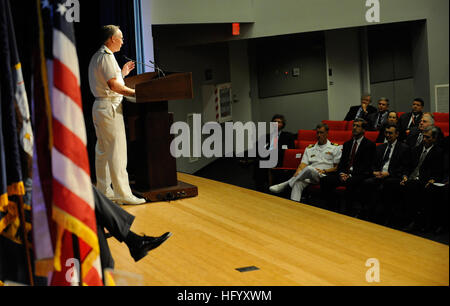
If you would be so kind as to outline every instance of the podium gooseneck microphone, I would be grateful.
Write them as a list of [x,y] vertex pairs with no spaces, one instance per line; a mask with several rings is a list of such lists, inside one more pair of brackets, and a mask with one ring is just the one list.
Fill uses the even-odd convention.
[[146,66],[150,68],[153,68],[157,70],[158,74],[161,73],[162,73],[163,76],[165,76],[165,74],[153,61],[149,60],[150,63],[154,65],[152,66],[148,65],[142,62],[139,62],[128,57],[124,55],[123,54],[123,58],[129,61],[131,61],[137,64],[140,64]]

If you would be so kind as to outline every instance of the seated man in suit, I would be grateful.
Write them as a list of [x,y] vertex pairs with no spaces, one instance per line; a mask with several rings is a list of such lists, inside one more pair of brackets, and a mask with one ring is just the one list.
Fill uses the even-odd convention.
[[324,177],[320,179],[321,190],[329,206],[332,206],[334,202],[334,189],[339,186],[346,186],[346,196],[347,210],[351,209],[356,191],[360,185],[372,172],[372,165],[375,159],[376,149],[376,144],[364,137],[365,132],[367,128],[367,122],[363,119],[359,118],[354,121],[352,131],[352,139],[344,143],[342,155],[336,172]]
[[[398,194],[399,184],[403,176],[408,170],[410,154],[410,148],[402,142],[398,141],[399,129],[397,125],[390,125],[385,128],[385,133],[387,142],[381,145],[376,148],[376,159],[373,168],[372,176],[364,181],[363,185],[363,189],[368,196],[369,210],[369,219],[372,221],[378,221],[385,224],[392,218],[392,208]],[[385,219],[381,220],[380,212],[386,214]]]
[[403,134],[405,137],[409,135],[411,129],[415,127],[418,128],[421,119],[423,114],[424,104],[424,100],[420,98],[415,98],[412,104],[412,111],[404,114],[400,117],[399,122],[401,134]]
[[367,94],[366,94],[361,97],[361,105],[351,106],[344,120],[346,121],[350,121],[354,120],[358,118],[362,118],[366,120],[367,122],[368,118],[368,115],[377,111],[375,107],[371,106],[371,96]]
[[[270,134],[268,134],[263,138],[258,141],[264,141],[266,149],[271,149],[278,148],[278,158],[277,167],[281,166],[283,161],[284,153],[285,149],[291,149],[295,148],[295,138],[293,134],[289,132],[283,130],[286,126],[286,120],[284,116],[280,114],[276,114],[272,117],[271,122],[276,122],[278,125],[278,137],[271,140],[270,138]],[[266,191],[268,180],[268,169],[262,168],[259,167],[259,161],[260,157],[258,156],[256,160],[254,171],[254,177],[256,185],[257,190],[262,191]],[[258,142],[255,146],[258,147]]]
[[[398,125],[399,119],[396,111],[389,111],[386,122],[383,125],[379,132],[379,134],[376,140],[376,143],[386,143],[387,141],[386,135],[385,132],[386,127],[390,125]],[[402,135],[400,133],[400,129],[399,131],[399,135],[398,140],[402,139]]]
[[404,217],[408,226],[403,230],[408,231],[414,231],[421,222],[424,227],[427,217],[423,215],[427,211],[428,201],[428,192],[431,184],[438,182],[442,179],[444,163],[444,152],[436,143],[440,131],[435,127],[429,126],[423,132],[423,143],[419,146],[413,148],[411,154],[411,161],[408,175],[404,175],[400,184],[403,188],[404,194],[404,203],[403,201]]
[[450,159],[449,152],[450,149],[449,136],[446,136],[442,143],[442,147],[444,151],[444,156],[443,177],[439,183],[441,184],[435,184],[429,185],[429,193],[431,194],[429,203],[430,229],[433,230],[435,235],[439,235],[444,232],[448,233],[449,227],[449,163]]
[[[131,256],[136,262],[146,256],[149,251],[156,248],[168,239],[172,235],[169,231],[159,237],[141,236],[137,235],[130,229],[135,217],[110,200],[94,186],[92,186],[94,195],[95,205],[95,211],[97,223],[97,233],[99,240],[100,252],[100,256],[103,269],[108,268],[114,268],[114,261],[107,243],[106,239],[111,236],[115,238],[120,242],[125,242],[129,249]],[[109,234],[105,234],[105,228]]]
[[[416,128],[412,128],[408,136],[406,137],[405,142],[410,148],[416,147],[422,144],[423,138],[423,131],[427,128],[433,126],[434,126],[434,117],[432,113],[428,112],[424,113],[423,114],[418,127]],[[441,145],[444,136],[442,132],[439,127],[437,127],[438,131],[437,145]]]
[[282,130],[286,127],[286,120],[284,116],[279,114],[275,114],[270,122],[274,122],[278,123],[278,137],[271,142],[270,139],[270,135],[267,135],[266,141],[266,145],[269,149],[273,149],[276,145],[278,148],[278,167],[282,165],[284,154],[284,150],[288,149],[292,149],[295,147],[294,140],[294,134]]
[[372,113],[368,115],[368,119],[369,129],[373,131],[380,131],[383,126],[387,121],[388,116],[389,112],[388,107],[389,109],[389,99],[383,97],[379,99],[378,104],[378,111],[374,113]]
[[288,186],[292,187],[291,195],[291,199],[299,202],[301,199],[302,192],[310,183],[317,184],[320,182],[320,178],[325,176],[330,173],[335,172],[341,156],[342,148],[340,145],[332,143],[327,138],[329,129],[328,125],[321,123],[316,126],[317,138],[317,144],[306,147],[301,163],[292,178],[287,181],[270,187],[269,190],[274,193],[280,193]]

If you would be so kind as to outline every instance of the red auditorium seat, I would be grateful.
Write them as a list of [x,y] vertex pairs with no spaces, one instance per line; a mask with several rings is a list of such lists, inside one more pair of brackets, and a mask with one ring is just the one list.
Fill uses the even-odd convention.
[[284,151],[284,155],[282,167],[273,169],[292,169],[294,170],[297,169],[301,161],[302,155],[303,157],[304,150],[300,149],[288,149]]
[[435,112],[433,114],[435,122],[444,122],[449,123],[449,113],[445,113]]
[[365,137],[375,143],[378,137],[379,133],[378,131],[366,131],[365,133]]
[[303,151],[310,145],[315,143],[314,141],[314,143],[310,141],[305,141],[302,140],[298,141],[298,144],[297,149],[303,150]]
[[346,130],[350,130],[351,131],[353,127],[353,122],[355,121],[346,121],[347,123]]
[[398,118],[399,118],[404,114],[406,113],[404,112],[397,112]]
[[311,141],[311,143],[313,143],[317,141],[317,135],[316,130],[299,130],[298,133],[297,140],[300,141]]
[[328,134],[328,138],[331,142],[335,143],[342,144],[351,139],[352,137],[352,133],[350,130],[346,131],[341,131],[337,130],[337,131],[330,130]]
[[345,130],[347,129],[348,121],[341,121],[327,120],[323,120],[322,123],[327,124],[329,128],[329,130]]
[[442,131],[444,133],[448,133],[449,131],[449,123],[447,122],[435,122],[435,126],[439,127]]
[[287,175],[291,176],[298,167],[300,163],[304,153],[304,149],[288,149],[284,151],[284,156],[283,160],[282,167],[273,168],[269,169],[269,184],[272,185],[276,182],[273,181],[276,180],[277,176],[274,176],[276,172],[279,175]]

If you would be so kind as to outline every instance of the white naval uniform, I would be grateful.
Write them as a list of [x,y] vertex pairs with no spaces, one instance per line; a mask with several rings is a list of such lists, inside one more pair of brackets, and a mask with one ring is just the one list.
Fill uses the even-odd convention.
[[[97,183],[98,190],[109,197],[125,198],[133,195],[129,184],[128,174],[126,169],[127,165],[127,147],[122,105],[123,96],[111,90],[107,84],[108,80],[115,78],[120,84],[125,84],[123,79],[122,72],[113,54],[113,52],[103,45],[93,56],[89,65],[89,83],[91,91],[96,99],[92,109],[93,121],[97,138],[97,142],[95,150],[95,163]],[[111,182],[114,190],[111,190]]]
[[339,163],[342,153],[342,145],[333,144],[327,139],[327,143],[321,146],[317,143],[306,148],[301,163],[308,164],[297,176],[293,177],[288,181],[289,185],[292,189],[291,194],[291,199],[295,201],[300,201],[301,199],[302,192],[310,183],[317,184],[320,182],[320,178],[326,176],[325,174],[319,174],[316,169],[317,168],[323,170],[332,168]]

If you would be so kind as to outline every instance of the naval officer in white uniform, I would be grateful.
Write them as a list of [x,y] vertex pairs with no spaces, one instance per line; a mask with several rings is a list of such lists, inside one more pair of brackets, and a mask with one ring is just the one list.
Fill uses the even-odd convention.
[[96,99],[93,108],[93,120],[97,138],[97,142],[95,150],[95,165],[98,190],[114,201],[123,204],[142,204],[146,201],[133,195],[129,184],[127,169],[127,146],[122,107],[123,96],[135,96],[135,90],[127,87],[123,80],[135,67],[134,62],[127,62],[121,70],[115,58],[114,53],[120,51],[123,44],[123,35],[119,27],[112,25],[102,27],[102,46],[93,56],[89,65],[89,83],[91,91]]
[[288,186],[292,187],[291,195],[291,199],[299,202],[301,199],[302,191],[310,184],[317,184],[320,182],[320,178],[325,176],[329,173],[336,171],[342,154],[342,146],[330,142],[327,137],[329,128],[326,124],[320,123],[316,128],[318,142],[307,147],[303,155],[300,165],[291,179],[287,181],[270,187],[269,190],[274,193],[280,193]]

